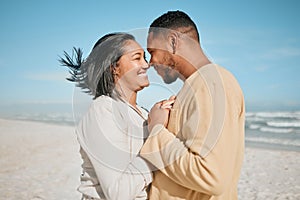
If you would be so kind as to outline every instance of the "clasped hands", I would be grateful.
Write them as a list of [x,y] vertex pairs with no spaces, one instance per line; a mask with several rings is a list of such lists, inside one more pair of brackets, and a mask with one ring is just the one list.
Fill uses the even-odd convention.
[[150,133],[151,131],[155,125],[160,124],[161,124],[165,127],[167,127],[169,120],[169,116],[170,110],[173,106],[174,101],[175,103],[176,96],[171,96],[168,100],[164,100],[157,103],[152,107],[149,113],[148,118],[148,129]]

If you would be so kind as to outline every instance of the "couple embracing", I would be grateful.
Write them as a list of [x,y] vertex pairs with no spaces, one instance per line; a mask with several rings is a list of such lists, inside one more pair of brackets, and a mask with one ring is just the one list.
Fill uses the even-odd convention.
[[[201,47],[199,35],[196,25],[187,14],[181,11],[169,11],[154,20],[149,29],[147,40],[147,50],[151,56],[149,63],[145,60],[145,52],[132,35],[125,33],[113,33],[105,35],[97,41],[88,57],[83,60],[81,49],[74,49],[77,56],[74,61],[66,53],[66,58],[61,58],[61,63],[71,69],[72,77],[68,79],[75,82],[77,86],[87,91],[94,99],[88,111],[83,117],[76,128],[77,135],[80,146],[80,151],[83,161],[82,167],[81,184],[78,189],[82,194],[82,199],[131,200],[135,199],[184,200],[233,200],[238,198],[237,187],[243,159],[244,147],[244,120],[245,110],[243,94],[238,83],[232,74],[225,69],[211,62],[204,53]],[[136,103],[137,93],[149,85],[147,71],[151,65],[166,83],[171,83],[180,78],[184,83],[178,94],[155,104],[149,112],[145,110]]]

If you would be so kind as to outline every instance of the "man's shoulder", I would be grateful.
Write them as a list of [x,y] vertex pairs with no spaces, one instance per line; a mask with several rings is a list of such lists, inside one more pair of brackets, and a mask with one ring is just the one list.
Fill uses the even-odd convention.
[[210,63],[210,64],[205,65],[197,70],[198,73],[201,74],[206,74],[211,75],[220,74],[221,76],[226,75],[234,76],[233,75],[227,68],[226,68],[218,64],[214,63]]

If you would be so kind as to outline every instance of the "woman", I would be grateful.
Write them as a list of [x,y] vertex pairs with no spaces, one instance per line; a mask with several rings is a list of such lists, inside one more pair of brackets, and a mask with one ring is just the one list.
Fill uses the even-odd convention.
[[83,161],[82,167],[83,171],[81,178],[81,184],[78,190],[83,194],[82,199],[147,199],[147,194],[146,189],[152,180],[151,170],[147,162],[139,156],[139,151],[147,134],[143,126],[147,118],[147,112],[136,104],[137,92],[148,86],[149,82],[146,72],[149,67],[145,59],[144,51],[141,47],[135,40],[133,36],[125,33],[115,33],[106,35],[98,40],[87,59],[82,62],[82,50],[74,48],[76,56],[75,61],[65,52],[65,59],[61,58],[60,62],[71,69],[72,78],[67,79],[74,82],[78,86],[95,97],[87,113],[82,119],[76,129],[77,136],[81,147],[80,151]]

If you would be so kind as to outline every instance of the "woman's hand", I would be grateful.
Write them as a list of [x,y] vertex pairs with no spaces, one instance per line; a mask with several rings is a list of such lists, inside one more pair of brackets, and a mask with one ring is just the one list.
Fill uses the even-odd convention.
[[169,113],[171,108],[172,108],[176,98],[176,96],[171,96],[168,100],[164,100],[157,103],[152,107],[149,113],[148,120],[148,129],[150,133],[151,131],[155,125],[160,124],[161,124],[166,127],[167,127],[169,119]]

